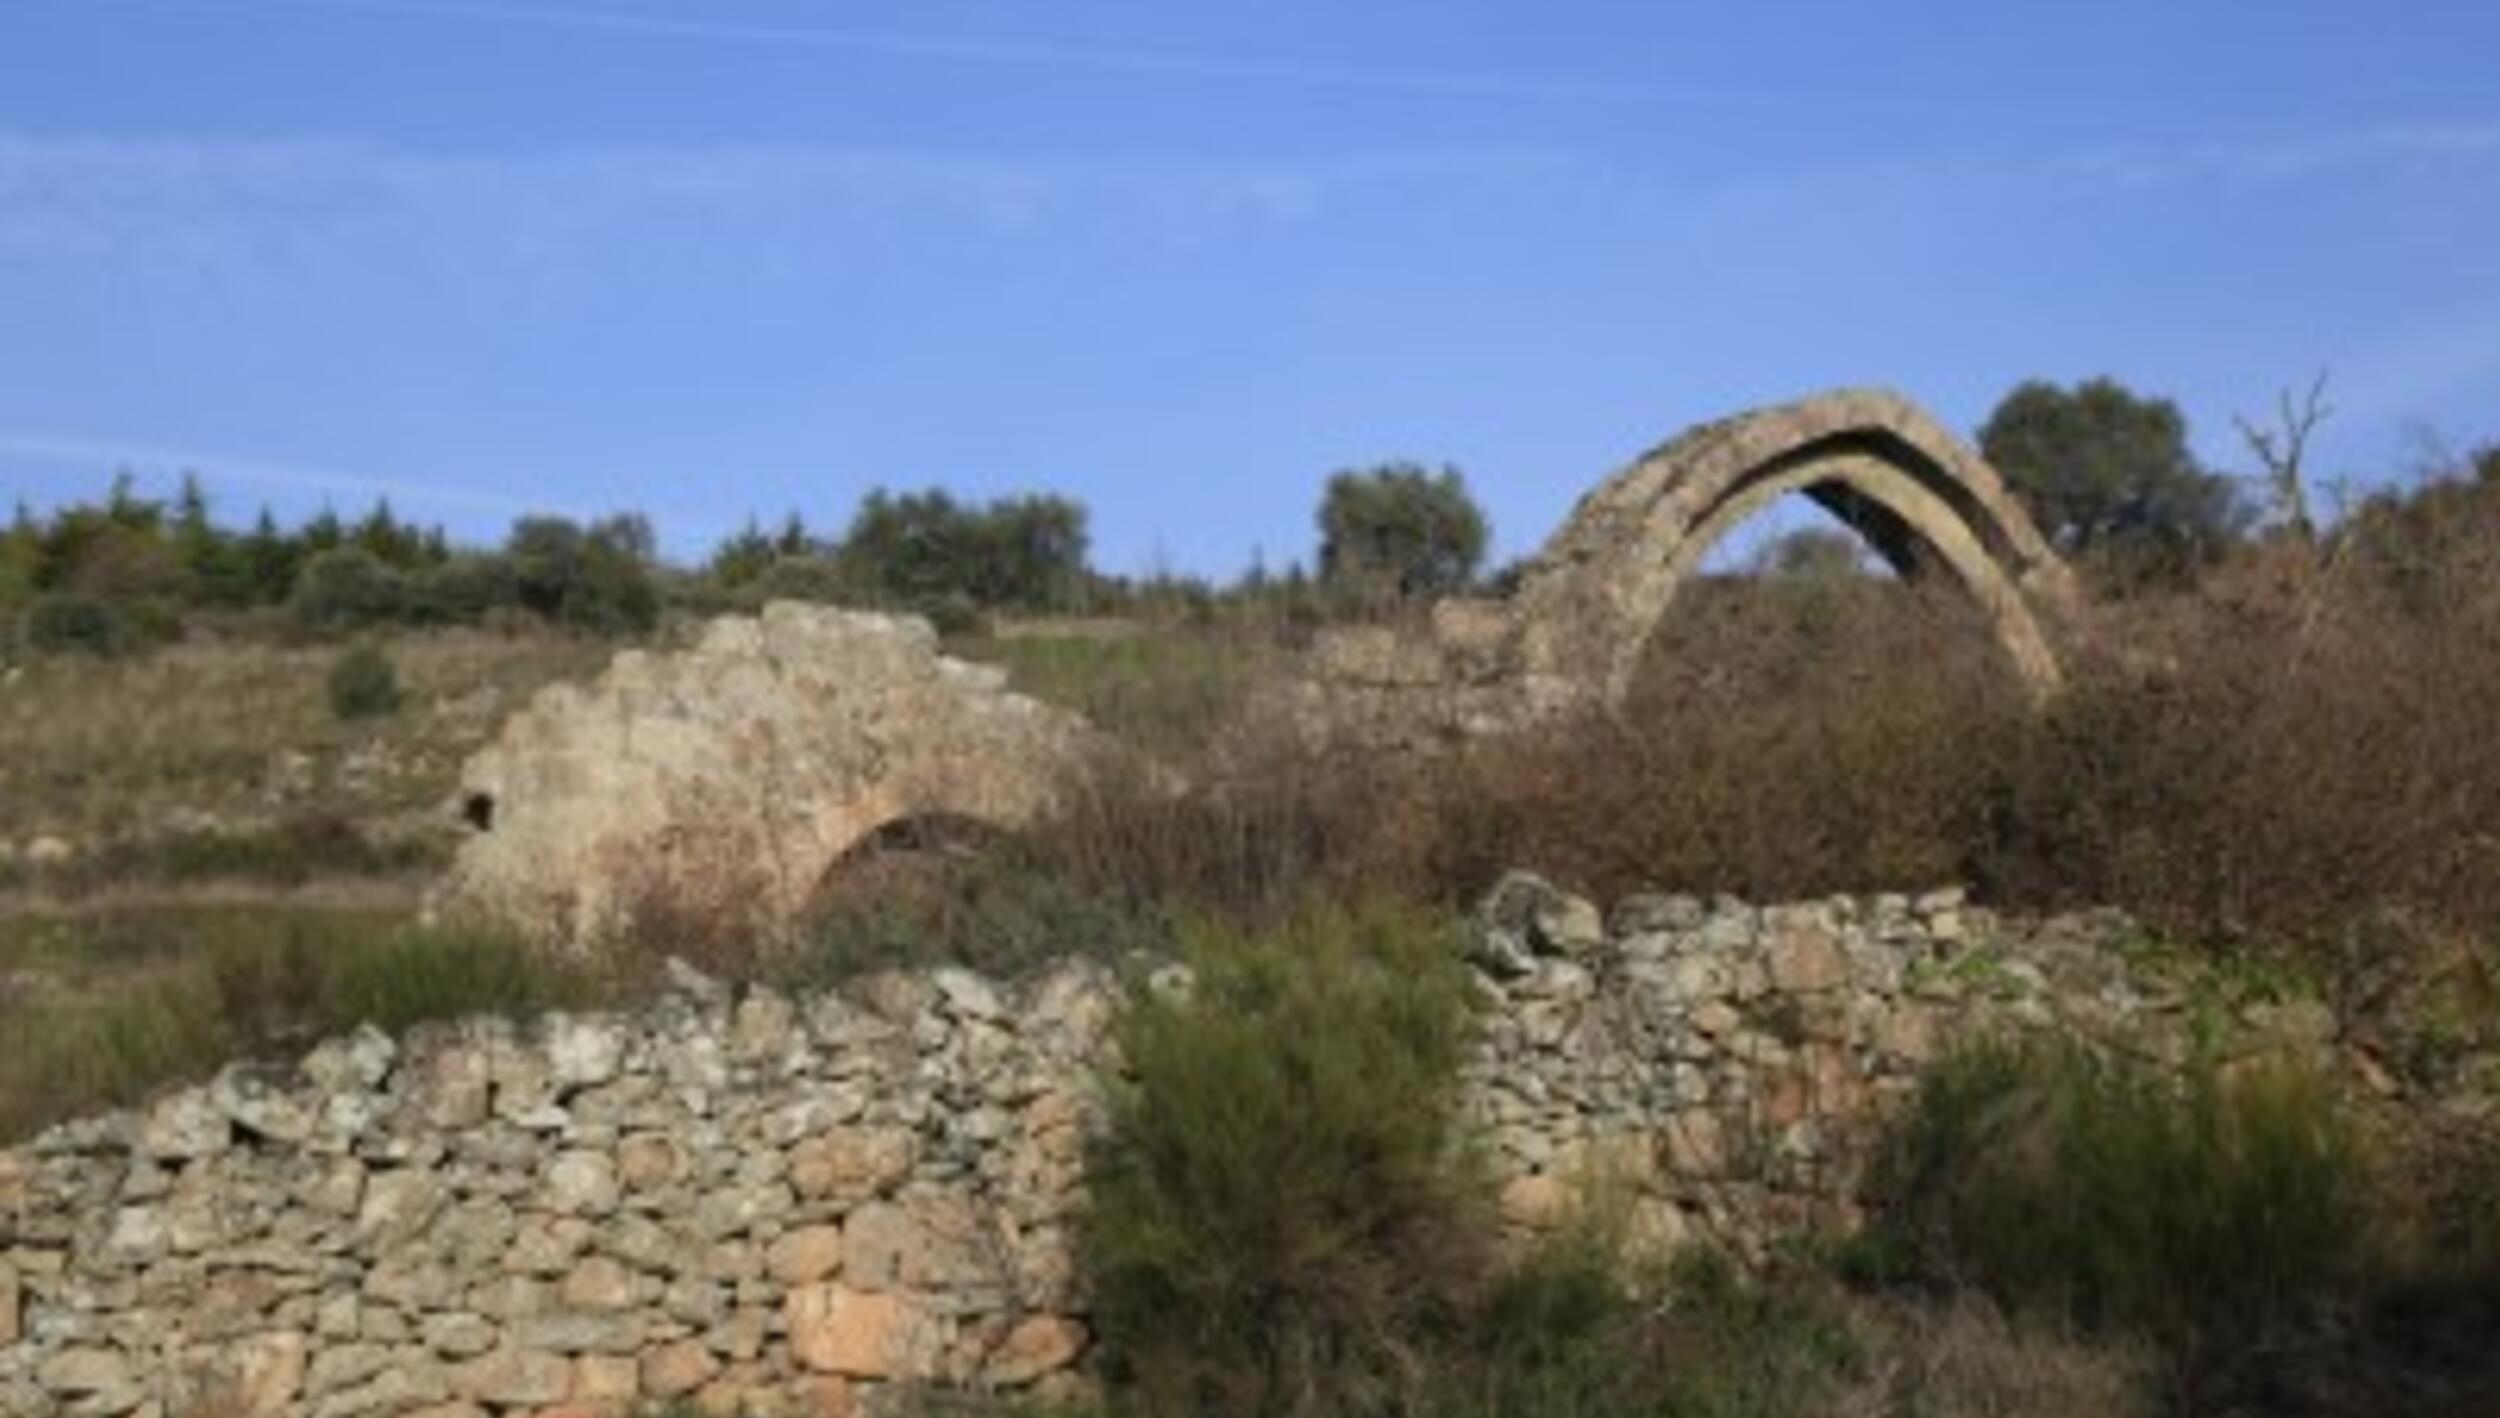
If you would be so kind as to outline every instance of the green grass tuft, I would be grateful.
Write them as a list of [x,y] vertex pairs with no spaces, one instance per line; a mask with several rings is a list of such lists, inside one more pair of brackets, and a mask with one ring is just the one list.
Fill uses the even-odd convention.
[[2093,1329],[2240,1343],[2301,1318],[2355,1277],[2364,1231],[2362,1173],[2347,1124],[2321,1080],[2277,1066],[2225,1076],[2201,1064],[2183,1081],[2071,1047],[1982,1045],[1949,1058],[1931,1074],[1876,1169],[1877,1218],[1866,1246],[1892,1272],[1944,1284],[1977,1286],[2013,1310]]
[[491,1012],[519,1017],[591,998],[594,983],[511,938],[477,931],[424,928],[378,913],[250,908],[197,908],[7,921],[0,932],[0,967],[18,963],[50,968],[57,983],[26,999],[0,995],[0,1026],[12,1043],[0,1056],[0,1137],[11,1137],[106,1106],[126,1105],[165,1085],[204,1078],[231,1060],[283,1057],[367,1022],[394,1032],[423,1021]]

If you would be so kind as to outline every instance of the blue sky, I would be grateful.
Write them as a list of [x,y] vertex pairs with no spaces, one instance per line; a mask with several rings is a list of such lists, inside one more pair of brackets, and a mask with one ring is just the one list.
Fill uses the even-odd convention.
[[158,489],[195,466],[230,514],[360,508],[385,489],[401,510],[485,538],[522,510],[646,509],[681,556],[759,513],[837,527],[870,486],[1071,491],[1092,506],[1098,565],[1219,572],[1310,555],[1315,496],[1329,470],[1398,456],[1460,464],[1492,514],[1504,555],[1532,548],[1594,479],[1691,421],[1838,383],[1894,384],[1968,430],[2015,380],[2106,373],[2181,400],[2210,459],[2241,463],[2228,419],[2329,368],[2338,409],[2317,450],[2321,473],[2367,479],[2406,464],[2425,430],[2461,444],[2500,433],[2500,4],[1430,4],[748,0],[0,0],[0,497],[91,497],[119,467]]

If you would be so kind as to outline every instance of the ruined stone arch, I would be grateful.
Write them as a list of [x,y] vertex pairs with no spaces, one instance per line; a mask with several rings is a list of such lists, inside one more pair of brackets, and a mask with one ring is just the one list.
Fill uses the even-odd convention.
[[926,621],[775,601],[755,616],[718,617],[685,649],[620,652],[591,686],[551,685],[506,721],[496,739],[464,764],[457,807],[470,828],[433,903],[441,913],[495,918],[548,941],[593,946],[641,924],[694,920],[742,922],[767,939],[796,923],[846,856],[905,836],[1019,829],[1047,813],[1068,775],[1104,746],[1082,719],[1008,690],[1004,670],[948,659]]
[[1515,593],[1507,600],[1457,599],[1438,603],[1427,636],[1368,626],[1323,633],[1309,675],[1295,690],[1312,732],[1388,746],[1411,746],[1504,731],[1561,713],[1620,706],[1655,627],[1713,544],[1776,498],[1793,491],[1812,497],[1858,533],[1905,576],[1949,573],[1980,608],[2015,673],[2038,698],[2055,692],[2081,627],[2074,579],[1998,475],[1978,453],[1904,397],[1884,390],[1840,390],[1702,425],[1655,449],[1584,495],[1565,524],[1524,568]]
[[1620,703],[1654,627],[1712,545],[1776,498],[1796,491],[1813,498],[1856,532],[1905,577],[1947,570],[1979,606],[2020,678],[2037,693],[2052,693],[2062,678],[2057,640],[2073,618],[2073,579],[1999,476],[1976,452],[1905,398],[1880,389],[1834,392],[1702,426],[1655,450],[1587,494],[1524,575],[1514,604],[1522,672],[1535,699],[1596,697]]

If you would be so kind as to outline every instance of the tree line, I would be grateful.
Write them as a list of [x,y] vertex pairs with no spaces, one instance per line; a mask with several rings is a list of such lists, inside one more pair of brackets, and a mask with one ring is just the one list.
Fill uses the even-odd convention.
[[631,513],[583,524],[554,516],[516,520],[501,546],[489,549],[454,547],[441,527],[403,521],[384,498],[352,522],[327,509],[292,528],[282,528],[265,507],[247,528],[218,525],[198,478],[187,475],[171,501],[141,497],[125,474],[100,502],[70,504],[40,518],[21,502],[0,541],[0,613],[29,647],[108,653],[177,637],[191,618],[270,616],[313,632],[355,631],[386,625],[433,626],[482,623],[498,615],[526,616],[602,634],[637,633],[653,626],[662,608],[649,522]]
[[1311,616],[1454,591],[1473,582],[1488,538],[1485,520],[1456,470],[1394,464],[1332,478],[1322,508],[1318,577],[1295,565],[1278,577],[1256,568],[1229,589],[1191,577],[1112,577],[1091,567],[1088,509],[1064,495],[1022,494],[973,503],[940,490],[869,492],[839,535],[818,535],[795,512],[773,529],[752,521],[691,569],[663,563],[649,519],[630,512],[585,521],[550,515],[520,517],[497,546],[455,546],[442,528],[404,521],[384,499],[353,520],[329,510],[285,528],[265,508],[245,527],[217,522],[198,477],[186,475],[172,500],[143,497],[123,474],[102,500],[69,504],[41,517],[21,501],[0,540],[0,628],[31,649],[112,653],[179,637],[188,622],[215,618],[318,634],[527,621],[600,636],[648,633],[670,605],[707,613],[785,597],[917,611],[958,630],[994,613],[1121,613],[1151,604],[1203,609],[1228,596],[1303,605]]
[[[66,505],[41,518],[21,503],[0,541],[0,623],[31,648],[111,651],[174,637],[196,616],[258,617],[314,634],[524,620],[597,635],[641,635],[672,605],[704,613],[789,597],[919,611],[956,630],[993,613],[1120,613],[1169,604],[1200,611],[1247,601],[1310,620],[1370,614],[1460,591],[1502,588],[1510,573],[1485,576],[1490,524],[1457,468],[1395,462],[1333,474],[1318,501],[1314,569],[1252,570],[1227,587],[1197,578],[1122,579],[1091,567],[1088,509],[1064,495],[1027,493],[973,503],[940,490],[868,493],[838,536],[818,535],[795,512],[773,529],[751,521],[692,569],[663,565],[649,520],[631,512],[585,521],[546,515],[519,518],[495,547],[453,546],[442,529],[403,521],[384,499],[352,521],[329,511],[283,529],[265,508],[244,528],[218,524],[198,478],[186,476],[171,500],[143,498],[124,475],[101,501]],[[2323,382],[2283,404],[2271,426],[2239,425],[2261,475],[2235,478],[2198,460],[2177,404],[2100,377],[2068,386],[2027,380],[2002,399],[1976,433],[1982,453],[2002,472],[2053,545],[2110,594],[2185,585],[2231,549],[2265,538],[2356,545],[2402,572],[2406,546],[2480,524],[2459,510],[2500,497],[2500,450],[2458,460],[2465,475],[2362,501],[2335,529],[2321,530],[2307,503],[2306,445],[2327,410]],[[1852,545],[1811,529],[1769,546],[1755,568],[1780,576],[1848,574],[1864,563]]]

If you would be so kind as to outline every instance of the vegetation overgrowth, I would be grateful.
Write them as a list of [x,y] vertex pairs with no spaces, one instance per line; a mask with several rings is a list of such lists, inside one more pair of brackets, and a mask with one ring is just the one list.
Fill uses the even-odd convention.
[[[0,554],[15,670],[0,694],[0,836],[77,835],[68,860],[0,863],[0,1136],[352,1026],[617,997],[664,950],[738,977],[815,985],[881,967],[957,959],[1006,973],[1066,953],[1182,953],[1196,973],[1186,993],[1142,993],[1121,1034],[1133,1071],[1104,1142],[1087,1248],[1115,1414],[1716,1415],[2463,1411],[2500,1390],[2500,1137],[2461,1112],[2435,1137],[2384,1128],[2311,1080],[2210,1070],[2159,1076],[2074,1054],[1973,1051],[1944,1065],[1903,1119],[1858,1244],[1801,1243],[1760,1269],[1638,1263],[1596,1212],[1524,1256],[1498,1254],[1450,1102],[1466,1008],[1446,924],[1503,870],[1527,864],[1600,899],[1647,887],[1777,898],[1963,883],[2005,909],[2123,906],[2174,949],[2259,977],[2309,980],[2403,1088],[2494,1092],[2464,1070],[2500,1033],[2500,450],[2313,522],[2304,502],[2259,525],[2215,474],[2184,457],[2174,409],[2094,385],[2026,388],[1991,421],[1998,457],[2096,588],[2097,640],[2045,710],[2024,696],[1951,589],[1869,574],[1860,558],[1802,539],[1686,590],[1624,710],[1470,746],[1418,769],[1392,755],[1314,749],[1286,724],[1243,718],[1327,618],[1413,614],[1429,595],[1472,581],[1482,549],[1457,481],[1398,467],[1346,478],[1323,574],[1125,587],[1085,569],[1083,510],[1055,499],[872,498],[844,538],[748,532],[694,572],[658,567],[639,523],[528,521],[497,551],[462,551],[389,518],[221,533],[194,491],[164,509],[119,488],[105,505],[20,520]],[[596,976],[551,965],[506,939],[409,928],[403,898],[164,899],[166,889],[371,887],[437,862],[445,839],[426,832],[458,762],[531,687],[594,667],[603,643],[782,594],[938,612],[955,651],[1004,664],[1022,688],[1079,708],[1141,754],[1078,775],[1041,831],[884,841],[836,873],[796,946],[766,953],[731,912],[660,916]],[[388,654],[395,710],[354,716],[326,688],[344,636]]]
[[1445,921],[1404,908],[1376,905],[1347,909],[1308,908],[1267,933],[1201,926],[1184,937],[1188,981],[1150,984],[1121,1021],[1119,1043],[1130,1081],[1113,1094],[1111,1127],[1089,1170],[1092,1202],[1085,1257],[1111,1362],[1153,1412],[1291,1416],[1395,1404],[1406,1347],[1454,1321],[1461,1296],[1489,1269],[1490,1220],[1453,1138],[1459,1067],[1469,1047],[1470,987]]

